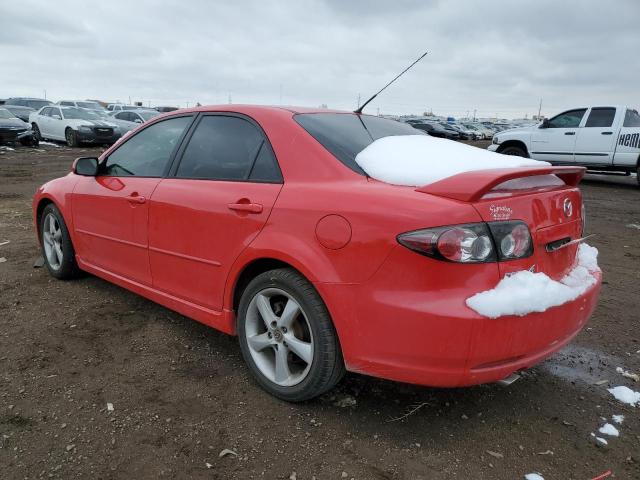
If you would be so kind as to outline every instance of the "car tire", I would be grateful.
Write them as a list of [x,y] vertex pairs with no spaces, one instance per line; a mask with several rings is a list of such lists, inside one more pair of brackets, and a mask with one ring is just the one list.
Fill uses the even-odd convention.
[[640,187],[640,162],[636,168],[636,180],[639,187]]
[[32,123],[32,130],[34,139],[38,141],[38,142],[44,140],[44,139],[42,136],[38,126],[36,123]]
[[77,147],[79,144],[76,131],[68,127],[65,131],[65,137],[67,145],[68,146],[74,148],[72,147]]
[[249,283],[242,294],[237,314],[237,329],[242,355],[254,379],[265,391],[285,401],[298,402],[311,399],[326,392],[335,386],[345,374],[345,368],[338,337],[326,306],[313,285],[294,269],[287,268],[268,271],[257,276]]
[[516,146],[508,146],[498,152],[504,155],[518,156],[528,158],[528,156],[525,150],[520,147]]
[[57,279],[64,280],[75,278],[79,275],[80,271],[75,258],[75,252],[65,221],[57,207],[53,204],[49,204],[44,209],[40,218],[40,242],[45,264],[51,275]]

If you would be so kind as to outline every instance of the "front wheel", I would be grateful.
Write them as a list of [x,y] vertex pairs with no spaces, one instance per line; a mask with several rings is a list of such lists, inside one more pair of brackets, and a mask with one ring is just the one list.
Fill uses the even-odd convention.
[[40,229],[41,245],[43,254],[47,268],[52,276],[58,279],[64,280],[73,278],[79,275],[79,270],[75,258],[75,253],[67,227],[61,214],[54,204],[49,204],[44,209],[41,216]]
[[310,399],[328,391],[341,379],[345,371],[338,338],[326,306],[311,283],[293,269],[277,269],[260,274],[249,283],[242,295],[238,311],[237,330],[242,353],[252,375],[261,387],[276,397],[288,401],[297,402]]
[[66,142],[69,147],[77,147],[79,143],[78,140],[77,136],[77,132],[70,128],[68,128],[65,132],[65,136]]
[[35,123],[33,123],[32,126],[32,130],[34,139],[39,142],[40,141],[44,140],[39,129],[38,125]]
[[639,187],[640,187],[640,164],[639,164],[636,169],[636,180]]

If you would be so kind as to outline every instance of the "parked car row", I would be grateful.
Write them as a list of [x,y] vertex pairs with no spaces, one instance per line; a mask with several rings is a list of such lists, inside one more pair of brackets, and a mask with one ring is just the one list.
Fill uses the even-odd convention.
[[443,121],[428,119],[409,119],[404,121],[415,128],[426,132],[432,136],[454,140],[477,140],[492,139],[494,132],[493,130],[480,123],[454,123]]
[[[63,141],[72,147],[85,143],[110,145],[139,125],[162,113],[177,110],[177,107],[163,106],[152,108],[116,103],[104,105],[97,100],[61,100],[55,103],[50,100],[26,97],[13,97],[0,101],[0,107],[3,111],[0,116],[0,143],[6,143],[30,145],[37,145],[40,140],[50,140]],[[19,130],[20,138],[15,134]],[[16,120],[23,122],[18,124]]]

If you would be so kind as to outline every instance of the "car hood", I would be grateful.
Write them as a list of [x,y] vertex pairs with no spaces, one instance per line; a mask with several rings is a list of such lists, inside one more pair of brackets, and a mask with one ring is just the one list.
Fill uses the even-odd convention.
[[0,128],[27,128],[28,124],[21,120],[17,118],[12,118],[10,119],[0,119]]

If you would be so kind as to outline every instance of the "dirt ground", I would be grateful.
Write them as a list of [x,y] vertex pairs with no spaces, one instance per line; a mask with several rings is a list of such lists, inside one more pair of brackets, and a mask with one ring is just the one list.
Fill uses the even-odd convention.
[[[522,479],[526,473],[539,472],[547,480],[589,480],[611,469],[611,478],[640,479],[640,421],[637,409],[619,403],[607,391],[608,386],[625,385],[640,391],[640,384],[615,372],[616,366],[640,373],[640,192],[633,177],[590,177],[582,183],[588,215],[587,231],[598,235],[589,242],[598,248],[605,280],[598,308],[587,327],[571,345],[509,387],[489,385],[463,389],[435,389],[406,385],[351,374],[332,392],[315,401],[294,405],[275,400],[257,387],[248,376],[235,340],[92,276],[69,282],[52,280],[45,269],[32,267],[39,253],[32,229],[30,203],[37,185],[68,172],[73,157],[99,154],[99,148],[75,149],[45,145],[37,150],[25,148],[0,152],[0,244],[0,256],[7,260],[0,264],[0,479],[60,478],[123,479],[189,478],[204,479]],[[608,447],[597,446],[592,435],[614,414],[625,414],[619,437],[607,437]],[[235,453],[219,456],[225,448]]]

